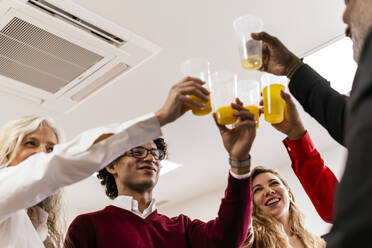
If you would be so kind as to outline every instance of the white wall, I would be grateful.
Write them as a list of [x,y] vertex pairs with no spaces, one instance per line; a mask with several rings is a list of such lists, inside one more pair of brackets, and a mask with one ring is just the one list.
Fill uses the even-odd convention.
[[[175,216],[181,213],[185,214],[192,218],[197,218],[206,221],[210,220],[216,217],[221,199],[224,193],[224,188],[220,188],[208,193],[200,196],[183,202],[168,206],[159,207],[160,212],[168,215],[169,216]],[[287,179],[295,197],[296,201],[300,208],[306,216],[306,224],[310,231],[320,235],[328,232],[330,225],[321,220],[307,196],[297,178],[290,167],[290,162],[288,159],[288,166],[277,169],[280,173],[282,175]],[[344,163],[346,155],[346,150],[340,146],[334,148],[324,152],[322,152],[322,156],[325,162],[332,170],[339,179],[344,171]]]

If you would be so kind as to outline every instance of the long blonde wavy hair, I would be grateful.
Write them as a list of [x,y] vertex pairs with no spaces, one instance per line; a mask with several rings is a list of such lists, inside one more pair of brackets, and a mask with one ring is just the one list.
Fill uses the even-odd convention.
[[[275,217],[265,214],[253,201],[253,211],[252,216],[254,235],[254,248],[293,248],[290,244],[288,236],[284,230],[283,226]],[[326,244],[324,240],[318,236],[315,235],[306,230],[304,226],[304,217],[303,215],[296,205],[293,194],[290,194],[289,219],[289,223],[291,230],[291,235],[295,235],[302,243],[307,248],[325,248]],[[291,192],[287,182],[279,173],[271,169],[266,168],[262,166],[258,166],[253,169],[252,174],[252,180],[261,173],[270,173],[278,177],[284,186]],[[248,247],[247,245],[242,247]]]
[[[34,115],[20,118],[6,123],[0,130],[0,169],[9,166],[14,159],[18,149],[24,137],[42,127],[46,126],[51,128],[54,132],[57,138],[58,144],[61,140],[61,136],[57,128],[52,124],[53,122],[47,118]],[[48,218],[47,222],[48,230],[48,236],[44,242],[45,248],[58,248],[62,247],[63,236],[61,230],[64,222],[61,216],[61,193],[58,193],[47,198],[35,206],[28,208],[27,213],[32,221],[36,218],[37,209],[35,208],[39,207],[48,213]]]

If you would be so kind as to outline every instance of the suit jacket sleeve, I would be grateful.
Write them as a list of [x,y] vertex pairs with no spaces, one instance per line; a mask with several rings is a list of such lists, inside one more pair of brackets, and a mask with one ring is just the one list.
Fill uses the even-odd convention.
[[345,146],[344,137],[344,127],[346,103],[348,97],[339,93],[330,87],[330,83],[310,67],[306,64],[296,71],[289,84],[290,91],[303,107],[305,111],[309,113],[313,117],[324,127],[325,127],[333,138],[342,145]]
[[348,156],[345,171],[337,193],[335,218],[333,227],[329,237],[328,243],[330,248],[349,247],[372,247],[372,240],[370,237],[372,230],[372,202],[371,198],[372,194],[372,144],[371,140],[372,136],[372,72],[371,68],[372,62],[372,32],[370,32],[363,49],[358,65],[358,69],[354,80],[353,87],[347,109],[347,122],[345,131],[346,139],[345,139],[348,150]]
[[325,222],[332,223],[334,211],[334,198],[335,190],[338,184],[338,180],[330,169],[325,164],[319,153],[315,148],[309,135],[307,132],[301,139],[295,140],[291,140],[285,139],[283,142],[286,147],[292,162],[292,168],[317,211],[319,215]]
[[228,186],[225,192],[225,197],[222,199],[217,218],[206,223],[199,220],[189,220],[186,224],[186,228],[189,246],[195,248],[206,248],[211,247],[215,248],[236,247],[241,247],[247,237],[249,224],[251,220],[252,208],[251,178],[243,179],[237,179],[229,175],[229,179]]

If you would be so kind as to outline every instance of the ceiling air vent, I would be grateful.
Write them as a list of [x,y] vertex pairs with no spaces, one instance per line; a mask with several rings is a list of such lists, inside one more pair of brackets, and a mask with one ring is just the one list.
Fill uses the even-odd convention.
[[158,46],[121,27],[98,16],[77,5],[69,0],[2,0],[0,4],[0,90],[38,103],[50,109],[60,112],[67,112],[108,84],[118,80],[122,76],[160,51]]
[[60,18],[73,24],[82,29],[95,35],[100,38],[101,38],[110,43],[119,47],[123,45],[125,42],[124,40],[114,34],[108,32],[84,20],[83,20],[76,16],[54,5],[50,2],[43,0],[28,0],[28,3],[33,5],[50,14],[56,17]]

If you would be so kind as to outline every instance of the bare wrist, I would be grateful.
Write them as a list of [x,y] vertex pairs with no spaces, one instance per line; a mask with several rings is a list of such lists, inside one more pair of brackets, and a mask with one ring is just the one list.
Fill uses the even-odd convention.
[[302,128],[298,130],[295,130],[292,132],[288,134],[288,139],[291,140],[296,140],[300,139],[306,134],[306,130],[303,128]]
[[166,121],[166,116],[161,109],[156,112],[155,113],[155,114],[158,119],[160,126],[162,126],[168,123],[167,119]]

